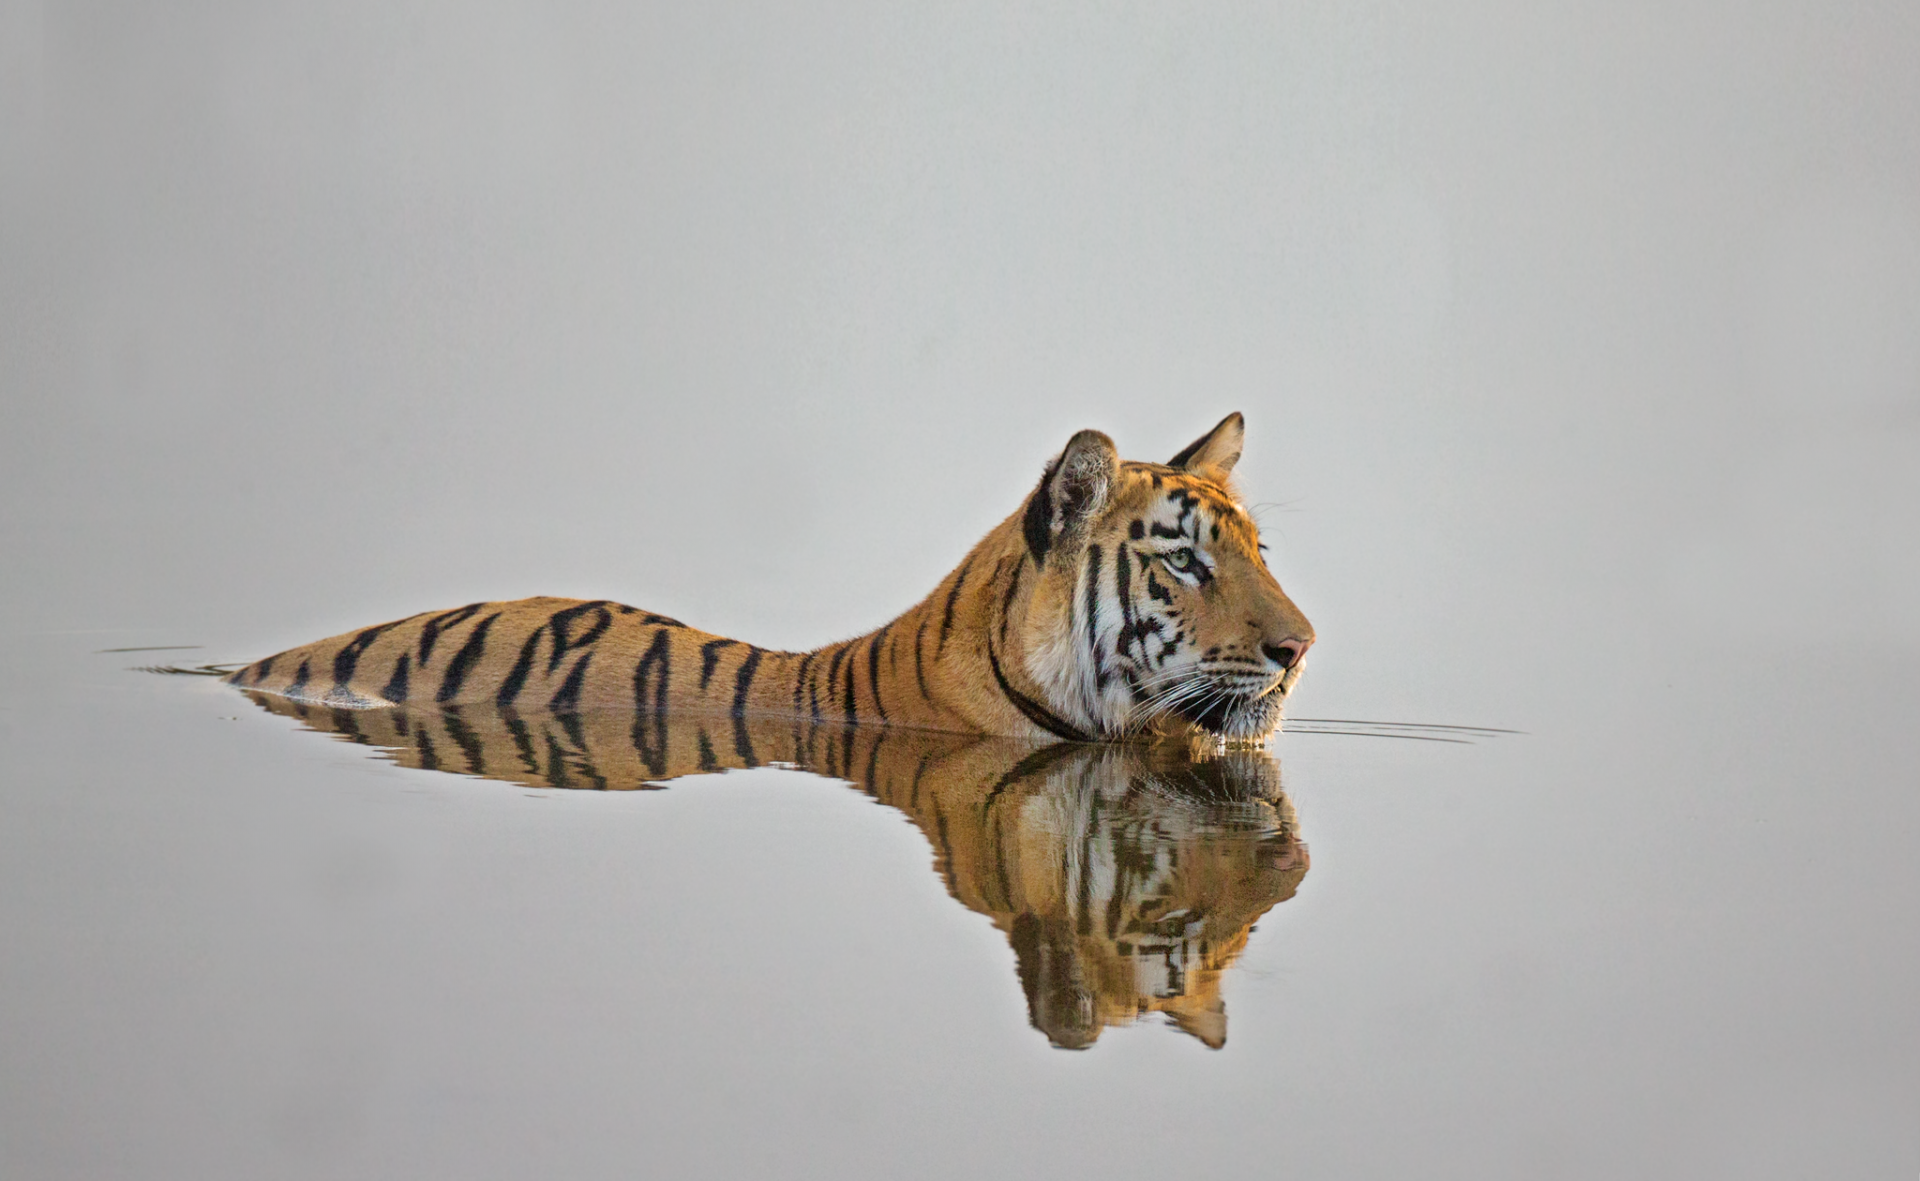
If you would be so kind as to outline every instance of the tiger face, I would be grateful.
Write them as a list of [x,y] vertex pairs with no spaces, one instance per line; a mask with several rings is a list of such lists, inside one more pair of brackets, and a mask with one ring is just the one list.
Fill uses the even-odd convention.
[[1269,571],[1255,524],[1234,492],[1229,475],[1242,450],[1243,423],[1236,413],[1163,465],[1119,461],[1112,441],[1098,431],[1080,431],[1050,468],[1026,508],[1024,533],[1040,571],[1024,621],[1025,669],[1067,718],[1103,736],[1198,733],[1234,743],[1263,741],[1279,724],[1284,701],[1300,677],[1303,655],[1315,640],[1313,628]]

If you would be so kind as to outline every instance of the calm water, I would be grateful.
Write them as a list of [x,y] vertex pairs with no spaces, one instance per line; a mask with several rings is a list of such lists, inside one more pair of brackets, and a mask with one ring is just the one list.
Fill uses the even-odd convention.
[[828,1174],[966,1176],[1092,1168],[1128,1176],[1273,1160],[1304,1176],[1897,1176],[1914,1157],[1920,1033],[1913,792],[1912,691],[1894,668],[1814,666],[1784,684],[1765,660],[1675,660],[1645,700],[1524,734],[1406,742],[1377,727],[1284,734],[1268,754],[1029,746],[1006,741],[711,720],[579,716],[303,712],[204,680],[127,672],[131,663],[196,653],[102,653],[94,636],[13,637],[6,648],[8,776],[4,846],[6,1156],[31,1175]]

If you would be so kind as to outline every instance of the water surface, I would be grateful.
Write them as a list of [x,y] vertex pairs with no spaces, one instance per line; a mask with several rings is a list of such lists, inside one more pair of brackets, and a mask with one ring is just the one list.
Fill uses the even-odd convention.
[[[1810,671],[1789,691],[1756,658],[1673,661],[1655,700],[1526,734],[1442,744],[1296,731],[1267,753],[1092,747],[837,728],[716,719],[333,711],[248,696],[204,679],[141,674],[91,636],[10,639],[5,879],[9,1157],[45,1174],[472,1172],[571,1171],[1028,1173],[1088,1165],[1132,1174],[1282,1153],[1316,1175],[1393,1171],[1436,1152],[1451,1176],[1549,1161],[1560,1175],[1606,1176],[1675,1161],[1808,1167],[1818,1161],[1897,1162],[1910,1148],[1917,957],[1909,934],[1915,801],[1882,790],[1911,765],[1892,682],[1863,697],[1872,664]],[[1739,739],[1761,717],[1824,740],[1795,749]],[[1176,1126],[1143,1130],[1143,1107]]]

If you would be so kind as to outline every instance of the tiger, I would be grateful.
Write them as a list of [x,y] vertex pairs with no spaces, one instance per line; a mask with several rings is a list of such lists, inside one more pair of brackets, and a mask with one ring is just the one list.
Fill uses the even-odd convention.
[[1263,749],[1220,750],[1206,743],[1078,743],[847,724],[843,720],[500,708],[488,704],[367,710],[317,705],[248,689],[257,705],[368,748],[400,765],[545,788],[628,790],[657,788],[717,773],[768,765],[796,768],[845,781],[912,820],[932,848],[934,868],[953,899],[989,920],[1009,943],[1030,1024],[1059,1049],[1088,1049],[1104,1030],[1156,1014],[1212,1049],[1225,1046],[1228,1019],[1220,987],[1258,919],[1295,894],[1310,865],[1293,807],[1281,787],[1279,762]]
[[1196,737],[1223,743],[1260,744],[1276,730],[1315,631],[1270,572],[1257,528],[1230,479],[1243,448],[1244,417],[1236,411],[1163,464],[1120,460],[1112,438],[1092,428],[1074,434],[1018,509],[986,535],[926,598],[877,630],[806,652],[773,650],[700,631],[667,616],[610,601],[540,597],[425,612],[284,651],[233,671],[226,680],[245,689],[341,708],[479,704],[552,710],[690,710],[742,717],[774,715],[958,732],[1085,742]]

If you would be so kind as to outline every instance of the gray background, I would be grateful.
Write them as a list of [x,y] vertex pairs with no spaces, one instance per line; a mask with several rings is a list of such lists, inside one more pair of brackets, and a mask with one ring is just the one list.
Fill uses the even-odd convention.
[[[665,7],[384,4],[0,5],[0,617],[5,632],[0,1149],[13,1176],[664,1171],[1268,1167],[1315,1175],[1913,1176],[1920,1165],[1914,666],[1920,631],[1920,7],[1778,4]],[[1517,727],[1530,736],[1460,751],[1299,736],[1278,743],[1316,868],[1249,948],[1228,1051],[1206,1058],[1158,1029],[1112,1035],[1088,1056],[1050,1055],[1023,1026],[1005,944],[942,896],[911,833],[843,791],[769,772],[718,792],[556,803],[383,766],[238,709],[214,687],[132,679],[100,647],[187,642],[234,660],[427,607],[535,593],[614,597],[761,643],[802,648],[869,628],[915,601],[1020,498],[1073,429],[1104,428],[1130,457],[1163,458],[1234,408],[1250,425],[1242,476],[1287,587],[1322,635],[1292,712]],[[622,922],[683,925],[622,940],[584,900],[619,896]]]

